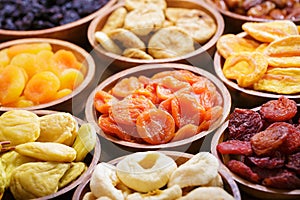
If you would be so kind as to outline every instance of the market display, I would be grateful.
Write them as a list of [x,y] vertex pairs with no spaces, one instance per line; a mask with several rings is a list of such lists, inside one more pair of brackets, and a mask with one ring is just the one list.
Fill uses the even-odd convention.
[[254,22],[247,22],[242,25],[243,30],[248,34],[241,37],[241,35],[227,34],[220,37],[217,43],[217,48],[218,52],[225,60],[222,69],[224,75],[228,80],[236,81],[237,85],[243,88],[273,93],[276,94],[296,94],[300,92],[299,84],[299,50],[300,38],[297,26],[292,21],[284,20],[279,21],[275,21],[258,23]]
[[[219,164],[217,159],[211,154],[207,152],[200,152],[184,163],[178,166],[172,158],[162,153],[153,151],[139,152],[128,155],[115,165],[104,163],[99,163],[92,174],[89,184],[91,191],[86,193],[83,198],[85,199],[90,198],[105,198],[122,200],[123,199],[129,200],[138,199],[156,200],[169,199],[169,200],[176,199],[184,200],[195,199],[196,195],[198,199],[205,199],[209,196],[210,199],[234,199],[233,196],[223,189],[223,181],[218,171]],[[202,195],[198,196],[199,192]]]
[[63,49],[64,48],[54,51],[50,43],[44,43],[23,44],[14,45],[0,50],[0,79],[2,80],[0,83],[0,105],[6,107],[26,107],[33,106],[49,102],[63,97],[69,94],[83,82],[85,74],[86,68],[82,63],[78,61],[73,52]]
[[300,188],[299,169],[299,153],[300,144],[299,117],[296,102],[283,96],[276,100],[271,100],[265,103],[256,111],[248,109],[242,109],[236,108],[230,116],[228,123],[228,131],[224,141],[220,142],[216,147],[218,153],[229,157],[224,163],[232,172],[245,179],[251,182],[263,185],[267,187],[281,189],[287,189],[291,190]]
[[192,52],[208,41],[215,33],[217,29],[216,23],[210,15],[199,9],[172,7],[168,7],[166,0],[156,1],[139,1],[125,0],[124,5],[115,9],[108,17],[101,30],[94,33],[96,39],[105,50],[112,53],[135,59],[144,59],[148,60],[157,59],[172,58],[188,54]]
[[[96,146],[96,133],[94,128],[90,124],[84,123],[79,127],[78,123],[71,114],[63,112],[58,112],[39,116],[33,112],[24,110],[13,110],[3,113],[0,117],[0,141],[7,141],[4,148],[1,149],[0,164],[0,168],[1,174],[0,179],[1,185],[0,189],[1,199],[9,191],[15,199],[28,199],[37,198],[50,195],[62,189],[73,182],[85,172],[88,166],[84,160],[87,155]],[[80,139],[82,144],[78,145]]]
[[136,143],[161,144],[186,139],[210,128],[222,116],[223,110],[223,100],[221,95],[214,84],[208,78],[198,75],[186,70],[175,70],[171,71],[167,70],[155,74],[151,77],[147,77],[143,75],[137,77],[131,76],[127,78],[123,78],[118,82],[108,91],[100,90],[95,92],[93,99],[93,104],[100,117],[97,118],[98,124],[104,133],[119,139]]
[[290,20],[300,20],[300,2],[297,0],[237,0],[212,0],[219,8],[225,11],[229,11],[239,15],[246,16],[252,18],[256,18],[268,20],[281,20],[285,19]]

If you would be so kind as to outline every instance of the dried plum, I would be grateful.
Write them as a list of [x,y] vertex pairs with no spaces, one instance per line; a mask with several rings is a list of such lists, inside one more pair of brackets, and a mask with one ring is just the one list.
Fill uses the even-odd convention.
[[263,124],[260,114],[252,110],[246,109],[242,109],[236,108],[230,116],[229,121],[228,127],[229,131],[229,139],[233,139],[249,141],[252,136],[260,131],[263,126]]

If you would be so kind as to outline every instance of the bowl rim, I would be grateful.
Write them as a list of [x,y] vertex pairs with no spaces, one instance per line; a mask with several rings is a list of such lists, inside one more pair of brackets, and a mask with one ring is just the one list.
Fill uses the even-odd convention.
[[[204,0],[216,8],[219,12],[228,17],[232,18],[236,20],[248,21],[257,22],[261,22],[272,21],[272,19],[266,19],[255,17],[248,16],[244,15],[242,15],[232,12],[231,11],[222,9],[215,4],[212,0]],[[300,20],[300,18],[296,20],[290,20],[294,22],[299,22]]]
[[[215,132],[215,133],[212,138],[211,143],[211,151],[214,156],[219,160],[220,166],[221,164],[225,171],[226,170],[228,174],[230,174],[237,183],[242,186],[241,189],[247,188],[272,195],[279,195],[277,194],[299,197],[300,195],[300,189],[288,190],[282,189],[278,189],[264,186],[260,184],[256,184],[249,181],[241,177],[230,171],[227,167],[223,162],[223,160],[220,154],[218,153],[216,148],[218,144],[222,141],[224,132],[225,132],[228,126],[228,124],[229,120],[226,120]],[[260,108],[260,106],[252,109],[250,110],[258,111]],[[299,108],[300,104],[297,104]]]
[[86,50],[79,46],[70,42],[58,39],[48,38],[25,38],[21,39],[18,39],[0,43],[0,50],[7,48],[11,46],[20,44],[37,43],[41,43],[46,42],[50,44],[51,45],[58,45],[63,47],[59,49],[63,49],[64,47],[65,46],[75,51],[81,55],[87,63],[86,68],[87,66],[87,71],[85,75],[85,77],[82,83],[69,94],[63,97],[47,103],[40,104],[33,106],[21,108],[11,107],[0,106],[0,112],[5,111],[19,109],[33,110],[44,109],[57,105],[71,99],[76,96],[84,90],[92,81],[95,73],[96,67],[95,62],[93,58]]
[[[94,168],[97,164],[100,159],[101,151],[101,145],[99,137],[97,135],[96,140],[96,144],[93,150],[93,156],[90,165],[88,166],[86,171],[82,174],[81,174],[79,178],[78,178],[74,181],[56,192],[52,194],[45,196],[37,198],[35,199],[38,200],[52,199],[54,198],[64,194],[71,191],[73,189],[80,184],[91,174]],[[57,113],[61,112],[63,111],[45,110],[32,110],[34,111],[29,111],[39,115],[45,115]],[[80,125],[86,122],[85,121],[73,115],[71,115],[75,118],[79,125]],[[88,153],[91,154],[91,153],[92,152]]]
[[130,58],[120,55],[115,54],[104,50],[101,46],[96,40],[94,34],[96,30],[97,26],[101,20],[111,14],[115,9],[125,5],[125,1],[120,1],[116,4],[103,12],[92,20],[88,28],[87,34],[88,40],[90,44],[95,50],[99,54],[103,55],[111,59],[115,59],[124,62],[139,64],[147,64],[171,62],[175,62],[181,60],[187,60],[192,57],[200,54],[205,52],[209,49],[213,47],[216,43],[218,39],[223,33],[225,28],[225,24],[224,20],[222,16],[218,11],[208,4],[203,1],[195,0],[170,0],[173,1],[179,1],[184,2],[193,3],[198,5],[211,14],[212,18],[214,18],[217,27],[214,35],[203,45],[194,51],[181,56],[179,56],[172,58],[155,59],[151,60],[141,59]]
[[75,21],[62,25],[50,28],[37,30],[14,30],[0,29],[0,35],[17,36],[22,36],[29,35],[32,37],[37,37],[40,35],[50,34],[51,33],[64,31],[68,29],[71,29],[88,22],[90,21],[103,12],[103,10],[104,10],[110,7],[116,3],[118,1],[116,0],[108,0],[108,2],[102,6],[102,7],[86,16]]
[[[89,123],[93,124],[96,128],[97,132],[102,137],[110,141],[119,145],[136,149],[154,149],[176,147],[188,144],[198,140],[211,133],[221,124],[225,121],[230,112],[231,106],[231,98],[230,94],[228,90],[222,82],[215,76],[209,72],[197,67],[191,65],[176,63],[159,63],[157,64],[145,64],[130,68],[119,72],[109,77],[100,83],[90,94],[87,100],[85,108],[85,113],[86,119]],[[97,91],[102,89],[106,87],[113,82],[136,73],[149,70],[162,70],[160,71],[169,70],[173,70],[176,69],[184,69],[207,78],[215,85],[220,92],[223,99],[223,114],[221,118],[209,130],[200,132],[194,136],[187,138],[183,140],[156,145],[144,144],[129,142],[110,136],[104,133],[101,129],[97,123],[96,111],[93,103],[94,97]]]
[[[300,94],[293,95],[291,94],[278,94],[267,92],[262,91],[258,91],[251,89],[241,88],[243,87],[238,86],[238,84],[230,80],[225,77],[222,70],[223,68],[223,66],[221,66],[223,60],[225,60],[217,50],[214,55],[214,69],[216,73],[220,80],[228,86],[234,89],[249,95],[254,96],[266,98],[270,98],[277,99],[281,96],[283,96],[283,95],[290,99],[296,99],[300,98]],[[242,32],[237,34],[238,37],[246,37],[248,34],[246,32]]]
[[[220,165],[218,171],[224,180],[225,179],[229,186],[232,191],[232,196],[233,196],[235,200],[241,200],[241,196],[240,191],[237,184],[224,167]],[[166,155],[169,156],[176,161],[174,158],[178,157],[180,158],[181,157],[189,159],[190,159],[195,155],[189,153],[177,151],[172,151],[168,150],[166,151],[162,150],[164,151],[156,151]],[[89,184],[92,174],[92,173],[87,177],[86,177],[84,181],[77,187],[73,195],[72,200],[79,200],[79,199],[75,197],[80,197],[80,195],[85,187]],[[109,161],[108,164],[116,165],[116,164],[127,156],[129,155],[124,155]]]

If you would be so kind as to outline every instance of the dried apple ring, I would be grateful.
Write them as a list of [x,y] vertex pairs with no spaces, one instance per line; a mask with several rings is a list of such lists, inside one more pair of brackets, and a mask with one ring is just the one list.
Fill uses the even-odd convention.
[[298,35],[299,33],[297,27],[292,21],[288,20],[276,20],[278,21],[262,22],[261,23],[255,22],[247,22],[242,25],[242,29],[246,32],[252,37],[261,42],[271,42],[278,39],[288,36],[293,35]]
[[271,42],[265,50],[264,53],[269,56],[276,57],[289,57],[300,56],[300,50],[299,52],[300,46],[300,35],[293,35],[295,36],[291,36],[279,39],[275,41]]
[[254,40],[243,38],[233,34],[228,34],[221,36],[218,40],[216,46],[218,51],[221,55],[222,57],[226,58],[235,53],[244,52],[253,52],[259,45],[260,44],[254,41]]
[[136,121],[137,129],[138,133],[143,140],[148,143],[153,144],[161,144],[169,142],[174,136],[175,132],[175,123],[173,118],[168,112],[158,109],[151,109],[146,111],[145,111],[139,115]]
[[125,28],[140,36],[145,36],[149,34],[150,32],[162,27],[164,22],[165,18],[163,11],[163,10],[154,5],[149,5],[149,6],[138,8],[128,13],[126,16],[124,24],[124,28]]
[[229,79],[233,79],[237,81],[238,85],[242,87],[249,87],[253,85],[253,84],[261,79],[267,70],[268,64],[268,62],[266,58],[263,54],[256,52],[248,53],[250,52],[242,52],[244,53],[239,53],[229,56],[226,60],[223,67],[223,72],[225,77]]
[[258,82],[254,83],[253,87],[256,91],[257,90],[272,92],[282,94],[294,94],[300,92],[300,84],[299,86],[300,78],[300,68],[275,68],[271,69],[268,69],[266,73]]
[[27,80],[27,76],[25,70],[22,68],[10,65],[6,67],[0,72],[0,105],[11,103],[13,102],[21,96]]
[[28,82],[25,88],[24,93],[25,97],[30,100],[36,103],[45,103],[51,101],[55,96],[60,87],[60,81],[58,77],[53,73],[49,71],[44,71],[34,75]]

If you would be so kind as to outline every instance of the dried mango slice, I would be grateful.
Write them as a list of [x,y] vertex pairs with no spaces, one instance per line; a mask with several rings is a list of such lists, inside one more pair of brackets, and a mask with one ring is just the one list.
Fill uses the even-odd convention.
[[253,52],[259,45],[260,44],[255,41],[250,39],[243,38],[233,34],[228,34],[221,36],[217,42],[216,46],[219,53],[225,58],[226,58],[235,53],[244,52]]
[[264,76],[257,82],[253,85],[254,89],[257,90],[272,92],[282,94],[292,94],[299,93],[300,91],[300,84],[299,86],[300,78],[300,68],[275,68],[268,70]]
[[256,52],[251,53],[247,52],[242,52],[244,53],[240,53],[234,54],[227,58],[224,64],[223,69],[224,76],[229,79],[235,79],[240,87],[248,87],[252,85],[260,79],[264,75],[267,70],[268,64],[268,62],[266,58],[263,54]]
[[283,38],[282,38],[271,43],[268,46],[265,50],[264,53],[269,56],[276,57],[283,57],[300,56],[300,35],[294,35],[296,36],[291,36]]
[[278,39],[288,36],[293,35],[297,35],[299,34],[297,26],[291,21],[289,20],[277,20],[279,21],[261,22],[247,22],[242,25],[242,29],[246,32],[252,37],[259,41],[264,42],[271,42]]

